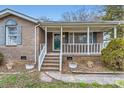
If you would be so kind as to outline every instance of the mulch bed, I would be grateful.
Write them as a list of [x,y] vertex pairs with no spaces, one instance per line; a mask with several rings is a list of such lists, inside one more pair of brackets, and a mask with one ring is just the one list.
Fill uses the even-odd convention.
[[77,69],[77,71],[88,72],[106,72],[113,71],[111,70],[106,67],[101,63],[94,63],[93,67],[88,67],[87,64],[83,63],[85,64],[78,64],[78,66],[75,70],[74,68],[75,72]]
[[[99,62],[94,62],[93,67],[89,67],[88,68],[87,63],[78,63],[77,68],[73,69],[71,69],[68,67],[68,63],[64,63],[63,66],[63,71],[61,72],[66,73],[78,72],[87,73],[92,73],[96,72],[94,73],[99,72],[97,73],[102,72],[114,72],[103,65],[105,64],[103,64]],[[65,68],[65,69],[64,70],[64,68]]]
[[23,72],[28,71],[30,70],[26,70],[25,65],[25,64],[29,64],[29,62],[15,62],[13,68],[10,70],[7,69],[6,63],[5,63],[1,65],[0,66],[0,73],[5,72]]

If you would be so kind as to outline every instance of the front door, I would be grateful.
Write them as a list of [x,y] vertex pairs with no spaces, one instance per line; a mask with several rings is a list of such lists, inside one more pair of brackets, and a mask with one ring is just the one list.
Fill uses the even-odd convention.
[[60,51],[60,33],[53,33],[53,51]]

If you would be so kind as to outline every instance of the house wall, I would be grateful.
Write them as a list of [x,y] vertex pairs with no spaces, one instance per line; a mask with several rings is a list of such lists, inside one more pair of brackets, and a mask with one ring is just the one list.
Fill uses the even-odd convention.
[[97,43],[103,43],[103,32],[97,32]]
[[[8,16],[0,19],[0,25],[4,25],[5,21],[10,18],[15,19],[17,21],[18,25],[22,26],[22,43],[21,45],[13,46],[0,45],[0,52],[2,52],[3,53],[5,57],[5,61],[8,61],[6,60],[11,59],[15,61],[17,60],[21,60],[21,56],[25,56],[27,57],[27,61],[33,61],[35,60],[34,55],[35,51],[34,53],[35,48],[34,50],[35,47],[34,46],[35,43],[33,42],[35,41],[34,36],[34,30],[35,30],[34,28],[36,24],[31,22],[15,16],[11,15]],[[43,34],[39,34],[40,30],[41,29],[36,29],[38,30],[37,33],[37,53],[39,50],[38,51],[39,47],[39,40],[42,42],[43,38],[41,41],[41,38],[38,38],[40,37],[38,36]]]

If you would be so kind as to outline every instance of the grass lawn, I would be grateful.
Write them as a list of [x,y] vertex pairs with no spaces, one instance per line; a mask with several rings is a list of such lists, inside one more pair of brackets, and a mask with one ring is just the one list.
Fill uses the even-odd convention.
[[96,82],[90,84],[88,83],[83,82],[77,83],[71,83],[59,82],[61,81],[49,83],[42,82],[39,80],[39,76],[37,72],[35,73],[30,73],[24,72],[26,73],[22,73],[17,75],[18,74],[14,75],[5,75],[1,76],[0,81],[0,87],[3,88],[3,87],[6,88],[11,88],[9,87],[14,88],[113,88],[118,87],[113,84],[109,84],[103,85],[99,84]]

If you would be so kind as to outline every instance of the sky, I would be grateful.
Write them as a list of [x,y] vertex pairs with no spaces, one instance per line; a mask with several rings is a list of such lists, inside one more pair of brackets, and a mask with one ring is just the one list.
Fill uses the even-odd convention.
[[43,17],[45,16],[51,19],[52,20],[56,20],[54,21],[61,20],[61,17],[64,12],[71,11],[75,11],[83,7],[84,7],[91,10],[92,11],[98,8],[100,6],[96,6],[90,5],[92,6],[85,5],[87,6],[75,5],[0,5],[0,10],[7,8],[9,8],[14,10],[25,14],[35,18]]

